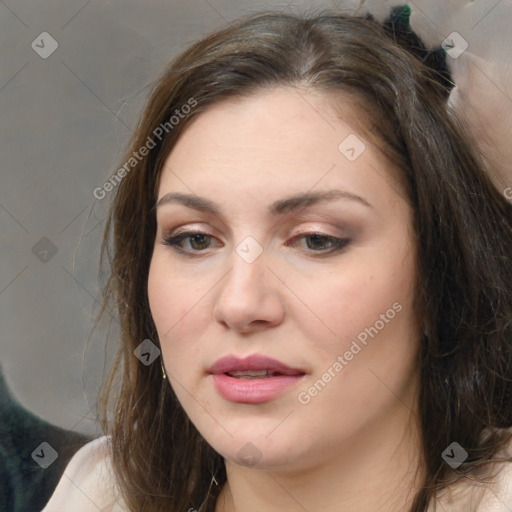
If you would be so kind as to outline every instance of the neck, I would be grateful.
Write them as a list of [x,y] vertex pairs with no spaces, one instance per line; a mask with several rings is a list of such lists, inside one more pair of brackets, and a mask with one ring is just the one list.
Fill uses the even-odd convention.
[[394,412],[384,421],[370,428],[360,430],[353,436],[336,446],[326,445],[325,453],[330,455],[313,465],[305,463],[294,468],[264,469],[246,468],[226,460],[227,481],[217,501],[216,512],[255,512],[263,510],[270,512],[338,512],[342,510],[346,512],[405,512],[409,510],[423,478],[420,454],[421,448],[417,417],[399,401]]

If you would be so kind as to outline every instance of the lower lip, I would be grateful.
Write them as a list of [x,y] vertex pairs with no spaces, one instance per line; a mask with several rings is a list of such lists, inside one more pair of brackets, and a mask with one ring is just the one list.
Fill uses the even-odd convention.
[[221,396],[230,401],[239,403],[254,404],[264,403],[277,397],[296,384],[305,376],[303,375],[281,376],[251,379],[238,379],[225,374],[214,374],[213,379],[216,390]]

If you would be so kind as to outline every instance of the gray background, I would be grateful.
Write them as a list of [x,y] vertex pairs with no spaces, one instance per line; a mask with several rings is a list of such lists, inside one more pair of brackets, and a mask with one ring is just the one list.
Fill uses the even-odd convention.
[[[2,334],[0,359],[10,387],[21,403],[43,418],[62,427],[88,433],[99,433],[94,420],[96,393],[115,346],[115,323],[111,342],[106,344],[106,325],[87,341],[99,299],[98,263],[100,243],[108,198],[96,201],[92,193],[119,167],[121,154],[147,96],[148,90],[170,59],[200,37],[240,15],[269,7],[297,11],[302,7],[342,5],[350,11],[355,2],[258,2],[223,0],[170,0],[164,1],[106,0],[37,1],[11,0],[0,3],[0,113],[1,131],[0,245],[2,253],[0,273],[0,303]],[[473,52],[492,58],[504,55],[510,61],[510,41],[511,1],[457,2],[425,1],[409,2],[413,10],[412,24],[430,44],[438,44],[454,30],[463,34]],[[31,46],[46,31],[58,42],[58,49],[44,60]],[[364,4],[381,19],[396,2],[374,1]],[[512,106],[508,87],[489,74],[506,109]]]

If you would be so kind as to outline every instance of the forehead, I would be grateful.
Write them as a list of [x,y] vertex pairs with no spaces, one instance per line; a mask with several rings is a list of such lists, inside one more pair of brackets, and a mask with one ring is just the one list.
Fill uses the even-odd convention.
[[[171,191],[203,195],[208,192],[216,195],[227,194],[226,198],[244,197],[263,200],[308,190],[321,190],[336,187],[348,188],[355,194],[385,191],[381,184],[390,182],[391,177],[389,165],[361,131],[362,123],[352,124],[339,117],[340,110],[332,107],[333,98],[323,93],[285,88],[278,88],[247,97],[228,99],[214,104],[190,123],[167,158],[161,174],[158,198]],[[347,103],[343,110],[354,114],[356,106]]]

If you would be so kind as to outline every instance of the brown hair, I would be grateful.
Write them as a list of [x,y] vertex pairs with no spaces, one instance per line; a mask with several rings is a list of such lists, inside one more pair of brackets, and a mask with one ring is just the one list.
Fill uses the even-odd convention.
[[[417,312],[423,327],[419,364],[421,375],[419,405],[425,480],[412,505],[411,512],[424,512],[438,491],[495,459],[511,440],[512,410],[512,207],[493,185],[472,148],[467,130],[456,120],[446,103],[447,91],[429,67],[371,16],[352,16],[325,10],[313,16],[268,12],[247,16],[200,40],[175,59],[155,85],[126,155],[127,160],[151,139],[155,146],[122,177],[111,206],[102,248],[102,264],[106,261],[112,270],[104,289],[104,313],[110,307],[118,312],[121,329],[121,344],[105,393],[103,428],[111,437],[114,470],[125,501],[132,512],[196,509],[213,512],[219,491],[227,479],[223,458],[208,445],[187,417],[168,382],[163,379],[160,364],[142,365],[133,352],[144,339],[159,343],[148,302],[147,279],[156,231],[155,202],[161,167],[184,129],[209,106],[226,98],[239,97],[282,85],[350,96],[364,113],[370,139],[375,140],[398,170],[413,211],[418,257]],[[440,454],[455,440],[468,452],[468,459],[455,471],[446,464]],[[169,128],[169,118],[184,105],[195,105],[174,127]],[[160,126],[167,126],[165,136],[155,141]],[[108,421],[110,403],[113,408],[113,421]],[[212,475],[219,484],[212,487]]]

